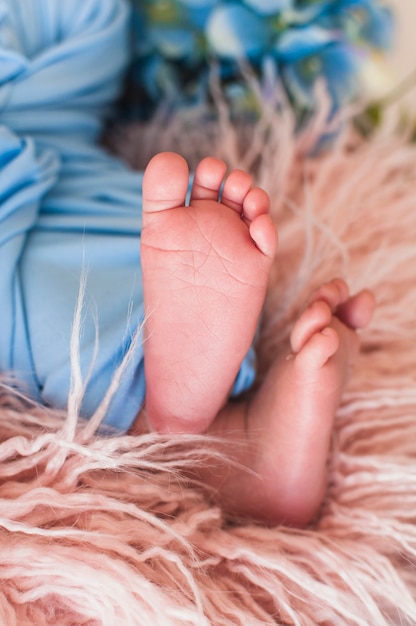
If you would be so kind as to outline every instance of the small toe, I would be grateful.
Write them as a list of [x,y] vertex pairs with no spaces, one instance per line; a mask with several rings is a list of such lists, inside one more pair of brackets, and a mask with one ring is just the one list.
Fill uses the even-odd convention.
[[346,283],[343,279],[337,278],[324,284],[323,284],[314,292],[309,300],[309,304],[321,299],[326,302],[334,313],[338,307],[348,299],[349,295],[349,289]]
[[212,157],[207,157],[199,163],[195,171],[191,194],[191,203],[195,200],[209,200],[218,201],[221,193],[221,189],[226,172],[227,166],[222,160]]
[[332,311],[328,304],[322,300],[317,300],[310,305],[301,315],[294,325],[290,338],[291,348],[296,355],[301,350],[314,334],[318,333],[328,326],[332,320]]
[[243,216],[246,222],[250,222],[262,214],[268,214],[270,211],[270,198],[266,191],[258,187],[250,189],[245,198],[243,204]]
[[250,223],[249,228],[250,236],[260,251],[272,261],[275,256],[277,248],[278,237],[277,230],[269,214],[265,213],[258,216]]
[[238,214],[243,215],[244,205],[245,200],[253,185],[252,177],[247,173],[241,170],[235,169],[227,177],[224,183],[221,199],[222,204],[236,211]]
[[156,155],[151,159],[145,170],[143,177],[142,193],[143,197],[143,214],[153,213],[184,206],[189,184],[189,170],[186,160],[178,154],[170,152],[164,152]]
[[300,365],[307,372],[312,373],[318,369],[322,368],[335,353],[338,349],[340,341],[336,330],[330,327],[325,327],[323,330],[312,335],[295,358],[297,365]]

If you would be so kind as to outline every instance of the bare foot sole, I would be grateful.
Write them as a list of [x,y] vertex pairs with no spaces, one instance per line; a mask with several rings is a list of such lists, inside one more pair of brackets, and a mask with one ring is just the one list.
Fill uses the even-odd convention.
[[[229,467],[211,467],[202,472],[203,479],[214,486],[224,507],[235,514],[268,522],[304,526],[315,516],[323,497],[326,485],[326,469],[334,418],[359,350],[359,338],[355,330],[370,323],[374,308],[374,298],[370,292],[364,291],[353,297],[349,297],[348,288],[343,280],[335,280],[324,285],[312,298],[309,305],[296,322],[291,335],[291,353],[275,362],[258,392],[249,404],[228,404],[213,425],[211,432],[224,438],[226,454],[232,451],[234,460],[249,468],[250,472],[239,471]],[[240,439],[245,432],[245,440]]]
[[252,342],[264,300],[270,271],[277,244],[277,235],[269,213],[269,198],[263,190],[253,187],[251,176],[237,169],[225,177],[226,166],[221,160],[210,158],[204,159],[196,169],[189,206],[185,201],[189,184],[188,167],[183,158],[173,153],[162,153],[153,158],[145,171],[143,183],[143,221],[141,249],[145,311],[145,355],[146,395],[145,408],[150,426],[160,432],[204,432],[225,403],[242,362]]

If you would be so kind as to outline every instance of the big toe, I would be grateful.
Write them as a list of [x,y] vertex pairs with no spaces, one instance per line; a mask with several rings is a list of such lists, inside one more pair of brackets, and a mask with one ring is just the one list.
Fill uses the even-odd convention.
[[372,319],[375,307],[375,298],[371,291],[367,290],[363,290],[350,298],[337,309],[337,316],[342,322],[353,329],[357,329],[366,327]]
[[178,154],[170,152],[165,152],[155,155],[149,162],[145,170],[143,178],[143,213],[152,213],[184,206],[189,184],[189,170],[186,160]]

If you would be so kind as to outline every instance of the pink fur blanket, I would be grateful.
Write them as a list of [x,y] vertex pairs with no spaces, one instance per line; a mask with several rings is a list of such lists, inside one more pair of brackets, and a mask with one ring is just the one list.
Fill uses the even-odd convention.
[[[373,289],[379,305],[372,325],[362,335],[362,355],[336,418],[326,497],[317,521],[308,529],[267,528],[227,519],[202,488],[185,480],[181,470],[203,461],[208,442],[200,438],[162,438],[155,435],[138,437],[97,435],[94,424],[87,425],[77,418],[79,391],[76,384],[65,416],[13,395],[5,384],[0,395],[0,624],[9,625],[210,625],[377,626],[416,624],[416,147],[391,136],[376,136],[369,142],[355,141],[347,131],[324,157],[308,159],[310,135],[293,142],[291,125],[285,119],[270,125],[261,120],[248,137],[248,149],[243,149],[231,124],[221,125],[203,141],[198,127],[188,128],[186,138],[171,129],[159,130],[157,148],[173,145],[193,161],[200,150],[224,156],[231,165],[256,170],[258,182],[270,192],[280,235],[280,244],[258,349],[264,368],[288,336],[291,324],[313,286],[338,274],[347,279],[353,292],[367,286]],[[144,159],[157,149],[152,128],[130,130],[122,150],[134,163],[139,151]]]

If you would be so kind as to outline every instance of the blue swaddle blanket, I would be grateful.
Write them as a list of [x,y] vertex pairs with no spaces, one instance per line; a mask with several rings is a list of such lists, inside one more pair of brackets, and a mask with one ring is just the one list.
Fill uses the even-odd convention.
[[[65,409],[69,388],[71,367],[69,353],[72,324],[82,272],[88,273],[81,341],[81,366],[84,376],[88,375],[94,355],[98,328],[98,354],[87,386],[82,412],[87,418],[94,412],[106,392],[114,373],[130,346],[134,332],[144,318],[141,278],[139,241],[141,229],[141,174],[130,170],[126,165],[96,145],[102,126],[120,89],[124,71],[129,59],[129,8],[124,0],[0,0],[0,372],[14,372],[34,399]],[[109,410],[105,423],[124,430],[130,426],[144,400],[145,388],[142,345],[140,340]],[[251,352],[243,364],[233,392],[238,394],[252,383],[254,375]]]

